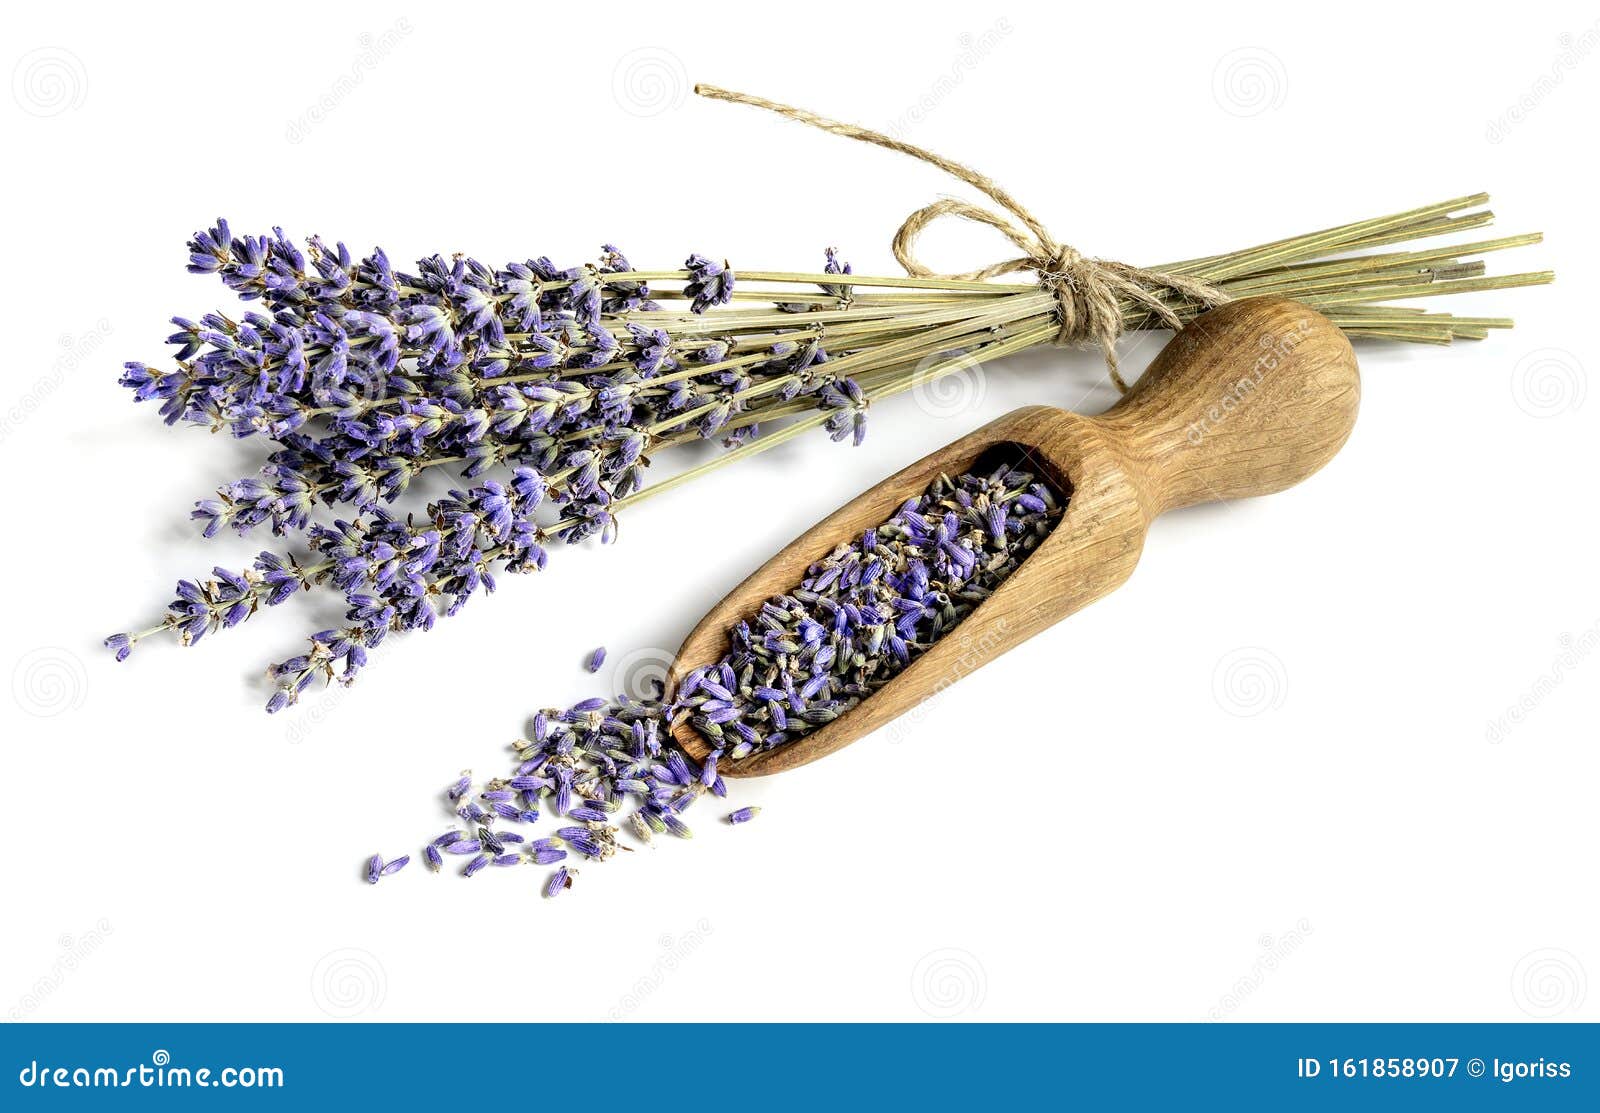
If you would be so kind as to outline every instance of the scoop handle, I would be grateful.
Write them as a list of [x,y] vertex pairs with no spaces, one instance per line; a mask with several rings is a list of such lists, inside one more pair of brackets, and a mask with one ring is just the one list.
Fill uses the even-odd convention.
[[1276,297],[1258,297],[1230,303],[1193,320],[1166,346],[1129,393],[1097,422],[1124,455],[1126,465],[1147,499],[1149,515],[1200,502],[1270,494],[1300,482],[1328,462],[1349,437],[1357,413],[1360,391],[1356,357],[1347,338],[1330,320],[1300,303]]

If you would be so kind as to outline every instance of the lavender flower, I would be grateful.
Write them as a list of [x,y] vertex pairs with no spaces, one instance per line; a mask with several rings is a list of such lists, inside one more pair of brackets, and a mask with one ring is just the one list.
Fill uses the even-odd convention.
[[[643,844],[660,834],[693,837],[683,815],[704,793],[727,794],[719,763],[783,745],[850,710],[952,629],[993,591],[1045,537],[1061,512],[1060,502],[1048,486],[1009,460],[982,472],[939,478],[923,496],[907,500],[890,519],[816,562],[793,592],[772,598],[730,632],[730,651],[718,663],[688,671],[671,701],[589,698],[564,709],[547,708],[535,713],[530,737],[514,744],[514,773],[477,787],[464,774],[445,791],[446,801],[476,825],[472,838],[453,828],[435,838],[426,853],[437,870],[441,852],[473,856],[464,873],[527,861],[544,866],[567,861],[571,855],[602,862],[629,848],[618,838],[624,828]],[[541,799],[564,824],[515,851],[523,836],[488,826],[495,815],[537,823]],[[713,746],[699,767],[673,742],[668,723],[687,719]],[[762,809],[744,805],[725,816],[732,826],[750,822]],[[553,896],[569,883],[565,865],[553,877],[546,893]],[[612,817],[629,808],[619,824]]]
[[694,254],[684,263],[691,276],[685,292],[690,299],[692,312],[699,314],[714,306],[725,304],[731,301],[735,282],[735,274],[730,264],[725,261],[719,264],[702,255]]
[[571,875],[564,865],[556,870],[547,883],[544,891],[547,898],[552,898],[571,886]]
[[374,854],[368,861],[366,868],[366,879],[371,884],[375,884],[383,877],[390,876],[402,870],[410,861],[409,856],[404,855],[387,862],[379,855]]
[[586,659],[585,666],[587,671],[591,673],[597,673],[604,663],[606,656],[606,650],[604,645],[593,650]]
[[731,651],[720,663],[688,672],[669,711],[675,722],[688,719],[714,750],[708,769],[724,754],[733,760],[782,745],[843,715],[895,676],[985,600],[1048,534],[1061,509],[1055,494],[1034,476],[1007,461],[985,472],[939,478],[925,495],[907,501],[892,518],[814,564],[796,590],[767,601],[755,615],[730,630]]
[[[106,639],[120,661],[144,638],[170,631],[188,646],[308,590],[337,590],[345,597],[345,624],[311,634],[305,650],[271,667],[279,686],[267,710],[288,708],[314,681],[351,683],[389,634],[427,629],[496,587],[498,574],[542,570],[550,543],[616,538],[618,504],[643,494],[647,452],[711,436],[737,447],[756,438],[762,413],[806,396],[836,439],[864,436],[866,396],[853,380],[834,381],[815,373],[828,359],[820,328],[764,329],[764,348],[741,355],[739,329],[676,326],[617,248],[607,244],[599,264],[560,269],[541,257],[494,268],[467,257],[425,256],[411,273],[396,270],[382,249],[359,259],[345,246],[313,238],[300,248],[276,227],[270,235],[242,235],[221,220],[189,241],[189,268],[218,278],[254,309],[173,319],[174,368],[128,363],[122,380],[138,401],[159,400],[163,417],[277,443],[261,469],[197,501],[192,514],[206,537],[264,527],[300,538],[304,551],[263,552],[251,568],[182,581],[163,619],[153,628]],[[731,266],[697,254],[686,261],[682,298],[700,316],[731,301],[736,277]],[[429,505],[423,518],[388,511],[423,471],[441,465],[481,482]],[[845,288],[824,283],[818,309],[848,304]],[[327,523],[313,520],[321,505],[352,511]],[[849,273],[830,251],[827,274]]]

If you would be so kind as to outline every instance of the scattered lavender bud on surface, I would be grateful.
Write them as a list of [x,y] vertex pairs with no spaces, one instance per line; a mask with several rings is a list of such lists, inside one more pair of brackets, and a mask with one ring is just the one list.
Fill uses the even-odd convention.
[[603,665],[607,651],[603,645],[594,649],[587,657],[585,663],[586,670],[591,673],[597,673]]
[[552,898],[571,886],[571,876],[567,868],[563,866],[558,868],[551,877],[545,887],[545,897]]
[[[604,861],[627,849],[623,836],[648,844],[658,833],[693,838],[683,816],[703,794],[727,797],[726,763],[778,748],[851,711],[972,614],[1048,535],[1064,502],[1014,460],[957,476],[940,476],[924,494],[908,499],[886,521],[819,558],[790,592],[773,597],[730,630],[728,652],[720,661],[686,672],[672,698],[591,698],[535,713],[531,738],[514,743],[514,772],[486,783],[478,795],[493,806],[487,811],[470,798],[470,777],[463,777],[448,792],[475,838],[453,829],[437,837],[428,849],[430,865],[442,853],[474,855],[463,874],[526,861],[545,866],[573,859]],[[535,804],[546,796],[559,823],[552,833],[533,838],[489,827],[495,817],[533,824],[541,819]],[[668,727],[688,721],[713,744],[704,761],[698,764],[679,748]],[[752,804],[725,814],[728,824],[743,825],[762,811]],[[549,896],[570,885],[570,874],[563,865],[545,889]],[[611,820],[626,807],[621,828]]]

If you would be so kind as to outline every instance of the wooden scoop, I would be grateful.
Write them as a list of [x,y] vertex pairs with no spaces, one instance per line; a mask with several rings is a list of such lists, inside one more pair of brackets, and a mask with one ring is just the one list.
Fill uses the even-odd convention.
[[[905,500],[922,494],[941,473],[958,475],[995,452],[1021,452],[1028,468],[1071,499],[1051,534],[982,604],[894,678],[839,718],[780,747],[718,766],[728,776],[771,774],[804,765],[859,739],[1007,650],[1115,589],[1131,576],[1152,520],[1165,511],[1201,502],[1268,494],[1290,487],[1320,469],[1346,441],[1358,410],[1359,382],[1356,358],[1343,332],[1317,312],[1290,300],[1263,297],[1234,302],[1200,316],[1176,335],[1130,392],[1105,414],[1093,418],[1042,405],[1022,408],[933,453],[866,491],[793,541],[718,603],[685,639],[666,683],[669,694],[688,670],[718,662],[729,648],[728,631],[768,599],[798,587],[809,566],[840,544],[889,519]],[[698,761],[710,752],[705,740],[686,719],[672,729],[679,744]]]

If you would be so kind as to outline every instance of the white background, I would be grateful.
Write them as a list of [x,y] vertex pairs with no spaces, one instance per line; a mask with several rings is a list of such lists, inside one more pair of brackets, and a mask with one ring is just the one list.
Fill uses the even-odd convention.
[[[3,628],[4,912],[0,926],[0,1014],[27,1019],[1162,1019],[1597,1019],[1600,957],[1595,744],[1600,667],[1594,483],[1600,420],[1593,319],[1595,12],[1550,6],[1491,23],[1397,4],[1155,10],[1125,5],[722,6],[441,5],[55,5],[9,7],[4,17],[5,291]],[[905,397],[875,409],[864,448],[804,439],[629,513],[618,546],[554,551],[550,569],[382,651],[358,686],[269,719],[261,673],[328,615],[304,599],[189,651],[153,644],[116,667],[97,640],[159,613],[177,576],[248,562],[259,541],[200,541],[185,517],[190,501],[255,466],[260,446],[163,426],[115,385],[123,359],[164,359],[165,318],[233,304],[218,282],[183,273],[185,238],[220,212],[242,230],[321,234],[408,260],[433,251],[579,262],[612,239],[648,268],[703,250],[748,268],[813,269],[832,243],[863,272],[894,272],[886,241],[903,214],[953,186],[912,161],[687,94],[695,79],[753,91],[904,135],[992,173],[1084,252],[1148,263],[1227,249],[1484,189],[1494,193],[1499,233],[1544,230],[1547,244],[1490,259],[1496,271],[1557,269],[1557,286],[1460,299],[1452,309],[1516,316],[1517,330],[1450,350],[1363,344],[1364,409],[1348,448],[1304,486],[1264,501],[1186,511],[1158,524],[1129,585],[950,691],[933,712],[811,767],[734,791],[766,814],[737,830],[700,807],[694,839],[587,868],[562,900],[540,899],[541,869],[434,878],[417,866],[373,889],[357,880],[366,855],[412,853],[442,826],[435,792],[465,766],[493,774],[530,711],[602,691],[578,666],[588,649],[669,651],[713,600],[800,529],[881,476],[1015,406],[1037,401],[1097,411],[1113,400],[1093,353],[1045,351],[1005,362],[941,403]],[[934,265],[968,268],[1003,250],[980,231],[942,228],[924,242]],[[1124,342],[1135,371],[1159,349],[1158,336]]]

